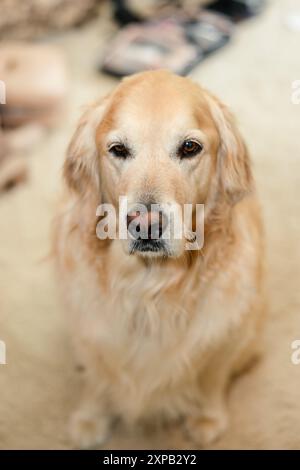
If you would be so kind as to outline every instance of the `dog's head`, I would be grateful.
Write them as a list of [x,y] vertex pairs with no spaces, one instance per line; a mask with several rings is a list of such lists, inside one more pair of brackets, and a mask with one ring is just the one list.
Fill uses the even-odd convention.
[[[185,249],[188,235],[193,228],[183,226],[182,237],[174,237],[174,228],[168,230],[175,215],[184,214],[181,210],[185,204],[191,204],[194,209],[197,204],[204,204],[206,213],[211,211],[216,201],[222,199],[233,205],[251,190],[252,182],[248,155],[240,135],[228,110],[212,95],[188,79],[176,76],[166,71],[154,71],[135,75],[122,81],[115,91],[98,103],[91,106],[82,117],[70,144],[64,168],[66,183],[82,198],[87,192],[96,195],[100,202],[112,204],[118,212],[119,225],[123,221],[128,229],[128,239],[122,241],[126,252],[147,256],[180,256]],[[126,211],[120,211],[119,201],[121,196],[126,196]]]

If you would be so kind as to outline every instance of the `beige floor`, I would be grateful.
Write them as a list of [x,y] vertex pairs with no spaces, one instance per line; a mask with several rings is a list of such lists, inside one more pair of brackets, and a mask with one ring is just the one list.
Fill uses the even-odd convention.
[[[291,81],[300,78],[299,52],[300,46],[300,34],[290,32],[281,24],[286,2],[273,0],[264,15],[239,27],[232,44],[212,57],[194,71],[192,75],[222,97],[234,110],[252,153],[259,190],[265,214],[268,254],[268,289],[270,297],[270,318],[266,334],[264,359],[258,366],[236,383],[230,396],[231,428],[215,448],[300,448],[300,366],[291,364],[291,342],[300,337],[300,248],[300,175],[300,105],[291,105]],[[70,350],[63,312],[59,302],[51,261],[44,259],[49,250],[49,226],[54,213],[59,185],[60,168],[65,147],[82,103],[109,90],[117,82],[93,72],[101,55],[102,47],[112,28],[96,22],[85,27],[81,33],[72,32],[56,40],[65,50],[70,70],[70,89],[69,112],[61,128],[49,135],[29,157],[31,175],[29,183],[0,198],[0,290],[0,338],[7,344],[7,365],[0,365],[0,448],[68,448],[65,425],[69,411],[77,396],[78,384]],[[144,436],[137,432],[118,429],[108,448],[188,448],[189,444],[182,439],[179,431]]]

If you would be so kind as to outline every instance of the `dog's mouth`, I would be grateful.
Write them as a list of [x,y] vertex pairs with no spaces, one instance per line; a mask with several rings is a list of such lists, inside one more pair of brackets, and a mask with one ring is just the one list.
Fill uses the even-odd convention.
[[157,256],[161,256],[166,257],[171,255],[168,249],[164,240],[156,239],[138,239],[133,241],[132,239],[130,249],[130,254],[139,253],[144,255]]

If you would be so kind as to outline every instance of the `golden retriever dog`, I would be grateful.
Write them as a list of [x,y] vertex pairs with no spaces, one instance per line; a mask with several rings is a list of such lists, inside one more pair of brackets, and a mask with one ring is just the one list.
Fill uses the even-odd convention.
[[[83,367],[84,385],[80,405],[71,418],[70,429],[74,445],[83,448],[99,445],[105,441],[116,419],[121,419],[126,423],[141,423],[150,420],[176,421],[194,443],[202,447],[208,446],[226,430],[229,421],[226,406],[226,394],[231,377],[243,370],[257,353],[264,314],[262,289],[263,277],[263,249],[260,211],[255,192],[247,149],[228,109],[210,93],[188,79],[160,70],[137,74],[123,80],[112,93],[89,107],[82,117],[69,146],[64,166],[64,177],[67,187],[64,210],[56,225],[55,247],[59,276],[78,360]],[[151,208],[158,205],[182,208],[186,205],[204,205],[203,244],[198,244],[199,249],[186,249],[194,229],[196,213],[193,208],[190,228],[177,240],[172,230],[168,239],[162,236],[166,226],[171,224],[170,215]],[[104,215],[97,212],[100,203],[109,205],[116,209],[117,225],[125,223],[130,236],[101,238],[97,234],[97,228]],[[128,198],[128,212],[120,211],[120,196]],[[146,205],[147,212],[136,210],[138,204]],[[148,239],[136,234],[150,232]]]

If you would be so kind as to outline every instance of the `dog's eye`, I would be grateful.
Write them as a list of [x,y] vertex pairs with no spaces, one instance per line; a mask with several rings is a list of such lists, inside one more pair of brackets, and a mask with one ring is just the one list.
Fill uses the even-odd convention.
[[192,157],[199,153],[203,150],[203,145],[193,140],[185,140],[179,149],[179,155],[181,158],[185,158]]
[[121,144],[114,144],[109,148],[109,152],[116,157],[121,158],[127,158],[129,155],[129,151],[125,145]]

